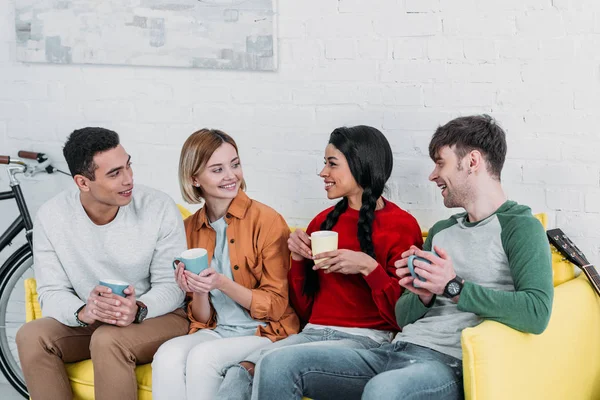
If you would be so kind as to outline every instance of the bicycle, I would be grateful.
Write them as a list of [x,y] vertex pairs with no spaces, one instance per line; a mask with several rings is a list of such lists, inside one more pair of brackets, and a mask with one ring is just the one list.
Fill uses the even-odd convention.
[[[19,211],[19,215],[0,237],[0,252],[12,244],[13,240],[24,230],[27,242],[12,253],[0,268],[0,371],[16,391],[28,399],[28,394],[20,364],[15,339],[18,329],[25,323],[24,292],[24,280],[33,277],[33,252],[32,235],[33,223],[18,180],[15,175],[20,174],[30,177],[42,172],[51,173],[58,172],[71,176],[52,166],[51,161],[44,153],[37,153],[25,151],[18,151],[19,158],[12,158],[8,156],[0,156],[0,164],[5,164],[9,177],[10,191],[0,192],[0,201],[15,199]],[[37,160],[37,164],[27,163],[23,159]]]

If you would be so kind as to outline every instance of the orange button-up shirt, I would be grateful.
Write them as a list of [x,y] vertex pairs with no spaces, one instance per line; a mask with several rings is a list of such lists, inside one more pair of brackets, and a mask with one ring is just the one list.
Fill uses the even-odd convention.
[[[299,331],[299,320],[289,303],[287,277],[290,266],[290,254],[287,243],[290,231],[283,217],[270,207],[249,198],[243,191],[239,191],[229,208],[225,217],[228,226],[226,230],[230,261],[234,281],[252,291],[252,299],[249,313],[253,319],[268,323],[258,327],[256,335],[266,337],[273,341],[279,340]],[[204,207],[184,221],[188,248],[205,248],[208,252],[208,259],[212,261],[216,240],[216,233],[210,225]],[[190,333],[203,329],[215,329],[217,322],[215,310],[211,303],[211,315],[206,324],[195,320],[192,314],[190,301],[187,314],[191,322]],[[190,300],[192,294],[187,293]]]

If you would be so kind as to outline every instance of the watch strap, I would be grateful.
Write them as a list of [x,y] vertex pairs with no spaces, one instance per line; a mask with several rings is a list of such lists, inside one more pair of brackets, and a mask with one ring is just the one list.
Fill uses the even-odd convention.
[[138,308],[136,315],[133,322],[136,323],[140,323],[146,318],[147,314],[147,307],[144,303],[140,301],[136,301]]
[[76,310],[74,314],[76,321],[80,327],[86,327],[90,325],[84,322],[79,319],[79,312],[87,305],[85,304],[84,304]]

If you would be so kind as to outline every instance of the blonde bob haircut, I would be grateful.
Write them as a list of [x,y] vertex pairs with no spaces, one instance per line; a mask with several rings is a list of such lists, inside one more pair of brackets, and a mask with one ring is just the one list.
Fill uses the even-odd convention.
[[[193,185],[193,177],[202,173],[212,155],[223,143],[227,143],[233,146],[239,155],[238,148],[234,139],[224,132],[216,129],[208,129],[204,128],[193,133],[185,142],[182,148],[180,158],[178,175],[182,196],[185,201],[190,204],[200,204],[203,200],[201,188]],[[240,188],[245,191],[246,185],[243,179]]]

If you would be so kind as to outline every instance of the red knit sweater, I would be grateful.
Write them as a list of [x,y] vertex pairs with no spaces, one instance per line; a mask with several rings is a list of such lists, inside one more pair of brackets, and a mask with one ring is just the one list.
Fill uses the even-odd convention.
[[[395,331],[399,330],[394,311],[395,304],[402,292],[395,271],[394,262],[401,258],[401,254],[412,245],[422,247],[423,242],[420,228],[414,217],[386,199],[384,208],[375,212],[372,238],[376,260],[380,265],[366,277],[361,274],[347,275],[339,273],[325,274],[322,270],[318,270],[320,288],[313,300],[303,294],[303,288],[307,266],[314,267],[314,260],[292,261],[292,266],[289,273],[290,297],[292,304],[302,321],[322,325],[365,328]],[[361,252],[357,234],[359,211],[348,208],[341,216],[332,230],[338,232],[338,248]],[[311,222],[306,230],[308,234],[320,230],[321,224],[333,207],[318,214]]]

